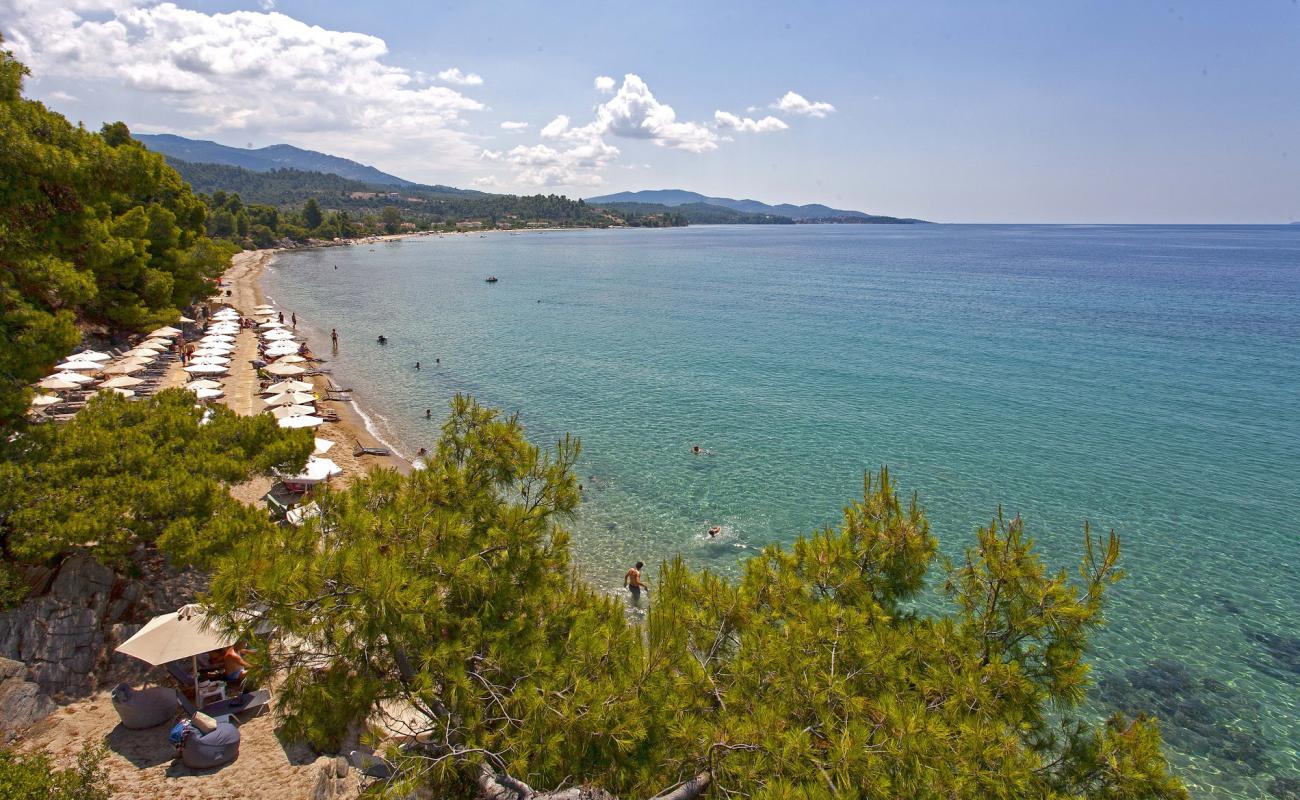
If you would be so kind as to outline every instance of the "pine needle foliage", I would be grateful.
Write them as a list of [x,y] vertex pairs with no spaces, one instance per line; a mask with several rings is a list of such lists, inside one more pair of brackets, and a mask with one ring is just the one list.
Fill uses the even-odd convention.
[[113,394],[98,396],[66,424],[33,426],[7,444],[0,457],[0,544],[7,561],[43,562],[78,548],[87,548],[103,563],[120,567],[135,546],[154,543],[177,563],[207,565],[214,555],[270,527],[265,512],[242,505],[230,495],[230,486],[277,469],[300,471],[313,447],[310,432],[282,430],[269,415],[240,416],[223,406],[213,406],[208,420],[189,392],[174,388],[137,403]]
[[[330,749],[358,722],[404,735],[408,746],[388,753],[402,769],[383,789],[398,794],[420,788],[447,796],[525,797],[532,787],[594,786],[624,796],[651,796],[675,786],[679,798],[700,793],[767,798],[1183,798],[1186,793],[1167,770],[1155,721],[1114,719],[1098,723],[1074,713],[1088,685],[1085,657],[1090,634],[1103,622],[1105,588],[1117,578],[1118,540],[1099,543],[1085,531],[1085,555],[1078,580],[1047,571],[1018,520],[993,519],[959,561],[931,577],[938,547],[916,498],[903,502],[887,469],[865,479],[863,498],[845,508],[843,524],[764,551],[749,561],[738,581],[688,568],[679,558],[662,565],[645,623],[631,622],[620,604],[573,577],[565,521],[579,501],[572,469],[579,446],[567,438],[546,454],[528,443],[518,421],[458,397],[427,469],[406,477],[382,470],[322,499],[322,517],[301,527],[276,529],[234,551],[218,572],[210,598],[234,626],[277,625],[277,645],[263,650],[261,669],[281,671],[280,709],[286,734]],[[913,602],[935,579],[950,604],[944,615],[919,614]],[[255,620],[233,612],[257,608]]]
[[205,292],[206,281],[219,273],[236,247],[211,241],[204,232],[205,206],[160,155],[146,151],[120,122],[106,125],[100,133],[90,132],[22,95],[22,84],[28,70],[7,51],[0,50],[0,342],[0,426],[17,417],[25,410],[26,387],[71,350],[80,338],[78,323],[98,323],[115,329],[142,330],[176,320],[180,309]]

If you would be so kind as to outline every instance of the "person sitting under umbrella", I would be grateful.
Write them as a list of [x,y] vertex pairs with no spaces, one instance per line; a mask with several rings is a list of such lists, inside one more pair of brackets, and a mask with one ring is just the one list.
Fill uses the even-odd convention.
[[250,665],[243,657],[241,651],[234,645],[228,647],[209,651],[208,658],[212,670],[219,673],[215,676],[229,685],[233,685],[241,683]]

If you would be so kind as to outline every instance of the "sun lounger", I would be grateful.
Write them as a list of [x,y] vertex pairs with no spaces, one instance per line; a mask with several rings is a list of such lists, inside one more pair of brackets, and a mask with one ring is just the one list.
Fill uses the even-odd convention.
[[358,440],[354,440],[357,448],[353,451],[355,456],[367,455],[376,456],[391,456],[391,452],[388,448],[379,446],[368,447],[364,445]]

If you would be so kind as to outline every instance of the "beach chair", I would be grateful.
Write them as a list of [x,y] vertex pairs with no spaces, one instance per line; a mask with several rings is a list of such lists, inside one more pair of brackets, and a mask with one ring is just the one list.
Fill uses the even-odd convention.
[[185,713],[191,716],[201,712],[215,718],[230,715],[241,715],[247,712],[261,709],[269,704],[270,694],[269,690],[257,690],[249,692],[244,692],[237,696],[215,701],[199,708],[182,692],[175,692],[177,703]]
[[391,455],[391,450],[385,447],[377,446],[365,446],[358,440],[354,440],[356,445],[354,452],[354,456],[360,456],[365,455],[386,457]]

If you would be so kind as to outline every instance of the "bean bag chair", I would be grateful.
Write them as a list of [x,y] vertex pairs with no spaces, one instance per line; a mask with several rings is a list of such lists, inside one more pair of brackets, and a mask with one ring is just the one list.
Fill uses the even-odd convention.
[[157,726],[169,721],[176,715],[177,709],[176,694],[171,688],[159,687],[137,690],[125,684],[121,684],[112,691],[112,702],[123,727],[130,729],[145,729]]
[[232,723],[217,723],[207,715],[201,713],[194,715],[192,728],[183,740],[182,751],[182,763],[192,769],[208,769],[233,762],[238,756],[240,737],[240,730]]

